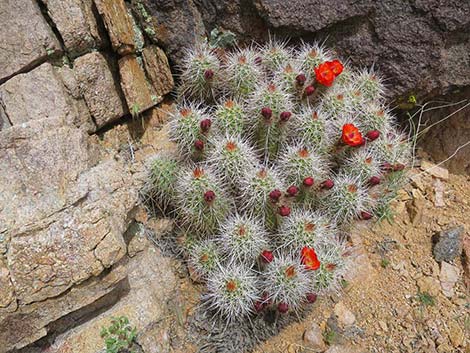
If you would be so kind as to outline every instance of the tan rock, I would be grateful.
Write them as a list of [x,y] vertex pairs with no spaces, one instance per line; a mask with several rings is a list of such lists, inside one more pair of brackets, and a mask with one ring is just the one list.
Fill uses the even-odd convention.
[[334,309],[334,313],[336,316],[339,324],[344,327],[350,326],[354,324],[356,319],[354,314],[347,308],[343,302],[340,302],[335,305]]
[[417,280],[417,284],[420,292],[425,293],[427,293],[434,297],[438,295],[440,292],[440,285],[438,280],[432,277],[427,276],[423,276],[425,277],[422,277]]
[[97,8],[104,21],[107,30],[114,50],[121,55],[127,55],[135,52],[137,45],[134,39],[134,32],[133,21],[129,14],[124,0],[94,0]]
[[60,44],[42,15],[40,10],[36,1],[32,0],[24,0],[20,1],[0,1],[0,22],[2,26],[0,38],[0,83],[20,71],[29,69],[43,61],[49,56],[61,52]]
[[53,21],[63,40],[68,52],[73,56],[77,56],[93,49],[101,48],[102,41],[93,12],[93,0],[42,0],[47,7],[48,14]]
[[450,321],[449,324],[449,338],[454,348],[456,348],[462,345],[465,337],[465,334],[458,322],[454,321]]
[[129,108],[132,114],[136,113],[140,113],[155,105],[158,101],[154,91],[147,80],[145,73],[138,61],[136,56],[132,55],[128,55],[119,60],[119,70],[121,78],[121,86],[123,91]]
[[9,271],[4,261],[0,258],[0,308],[4,308],[7,307],[16,299],[13,286],[10,280],[10,276]]
[[448,180],[449,178],[449,173],[447,169],[443,168],[432,163],[426,160],[422,160],[421,163],[420,168],[427,173],[437,178],[443,179],[444,180]]
[[322,331],[319,326],[315,323],[314,323],[304,332],[303,337],[303,339],[306,344],[308,347],[309,351],[316,352],[321,352],[325,351],[327,347],[326,346],[325,342],[323,340],[323,336]]
[[142,55],[145,69],[157,97],[157,102],[159,102],[164,98],[161,98],[173,89],[174,83],[167,57],[166,56],[162,49],[161,49],[156,46],[151,46],[144,48]]
[[110,66],[104,56],[101,53],[95,52],[77,58],[74,63],[74,69],[80,88],[91,114],[94,118],[98,129],[109,123],[114,121],[127,113],[127,109],[121,96],[121,92],[117,90],[118,85],[115,81]]
[[442,261],[441,264],[440,280],[443,294],[450,299],[454,294],[454,285],[458,280],[460,276],[460,272],[458,267],[451,265],[444,261]]
[[72,98],[68,93],[51,64],[45,63],[35,69],[25,74],[20,74],[12,78],[7,82],[0,86],[0,101],[3,107],[4,111],[10,122],[14,125],[21,124],[31,120],[61,118],[65,119],[68,123],[73,124],[78,126],[82,124],[91,123],[91,118],[87,111],[79,111]]

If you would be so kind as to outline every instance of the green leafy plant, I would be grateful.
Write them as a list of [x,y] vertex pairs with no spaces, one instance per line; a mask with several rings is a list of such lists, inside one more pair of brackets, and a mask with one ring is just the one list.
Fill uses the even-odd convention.
[[125,353],[123,352],[133,353],[130,349],[137,335],[137,329],[130,326],[128,318],[124,316],[110,318],[111,322],[110,326],[102,328],[100,335],[105,341],[106,353]]
[[419,303],[425,306],[434,306],[435,304],[435,300],[433,296],[426,292],[418,292],[417,296],[416,297]]

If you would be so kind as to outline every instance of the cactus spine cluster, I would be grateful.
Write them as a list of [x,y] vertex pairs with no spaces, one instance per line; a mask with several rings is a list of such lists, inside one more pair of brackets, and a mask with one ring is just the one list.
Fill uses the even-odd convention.
[[393,197],[403,179],[410,155],[409,143],[397,129],[384,101],[386,91],[381,78],[374,70],[356,71],[341,62],[333,52],[318,44],[303,44],[300,49],[290,48],[285,44],[271,39],[266,45],[223,52],[203,42],[189,50],[182,70],[180,94],[171,118],[169,135],[178,147],[179,155],[175,157],[159,154],[151,160],[146,192],[156,203],[168,205],[185,234],[191,234],[192,241],[185,251],[189,268],[208,286],[203,298],[208,310],[225,318],[228,322],[249,318],[264,310],[275,310],[282,314],[315,301],[316,295],[339,290],[343,274],[348,270],[350,251],[347,244],[347,233],[355,223],[376,217]]

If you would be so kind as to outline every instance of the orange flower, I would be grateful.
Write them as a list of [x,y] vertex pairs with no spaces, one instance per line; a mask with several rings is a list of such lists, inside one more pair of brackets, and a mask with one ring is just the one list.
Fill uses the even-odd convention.
[[360,146],[364,143],[364,140],[361,133],[357,127],[352,124],[344,124],[342,130],[342,141],[346,144],[353,147]]
[[319,83],[328,87],[332,85],[335,78],[335,74],[334,73],[331,69],[329,64],[327,63],[323,63],[314,69],[316,77],[316,79]]
[[331,71],[334,73],[335,77],[342,73],[344,67],[343,67],[342,63],[338,60],[334,60],[332,61],[328,61],[327,63]]
[[320,266],[320,262],[318,259],[314,249],[309,247],[303,247],[301,251],[301,261],[303,265],[305,265],[306,268],[310,270],[317,270]]

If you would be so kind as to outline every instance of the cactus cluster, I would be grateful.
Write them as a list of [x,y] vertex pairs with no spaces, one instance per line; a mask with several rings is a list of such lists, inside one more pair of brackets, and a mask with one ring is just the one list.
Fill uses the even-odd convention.
[[355,223],[377,217],[399,188],[410,157],[410,146],[394,123],[394,119],[384,102],[386,91],[381,78],[374,70],[355,71],[318,43],[304,44],[298,50],[271,39],[266,45],[223,51],[201,43],[188,51],[180,79],[179,95],[169,125],[169,135],[178,147],[178,158],[160,154],[151,159],[149,183],[146,192],[158,203],[171,208],[174,217],[191,241],[185,243],[184,250],[190,272],[207,285],[203,299],[209,311],[218,314],[229,322],[250,318],[266,310],[275,310],[281,314],[300,309],[316,300],[317,295],[339,290],[343,274],[348,270],[350,255],[347,233]]

